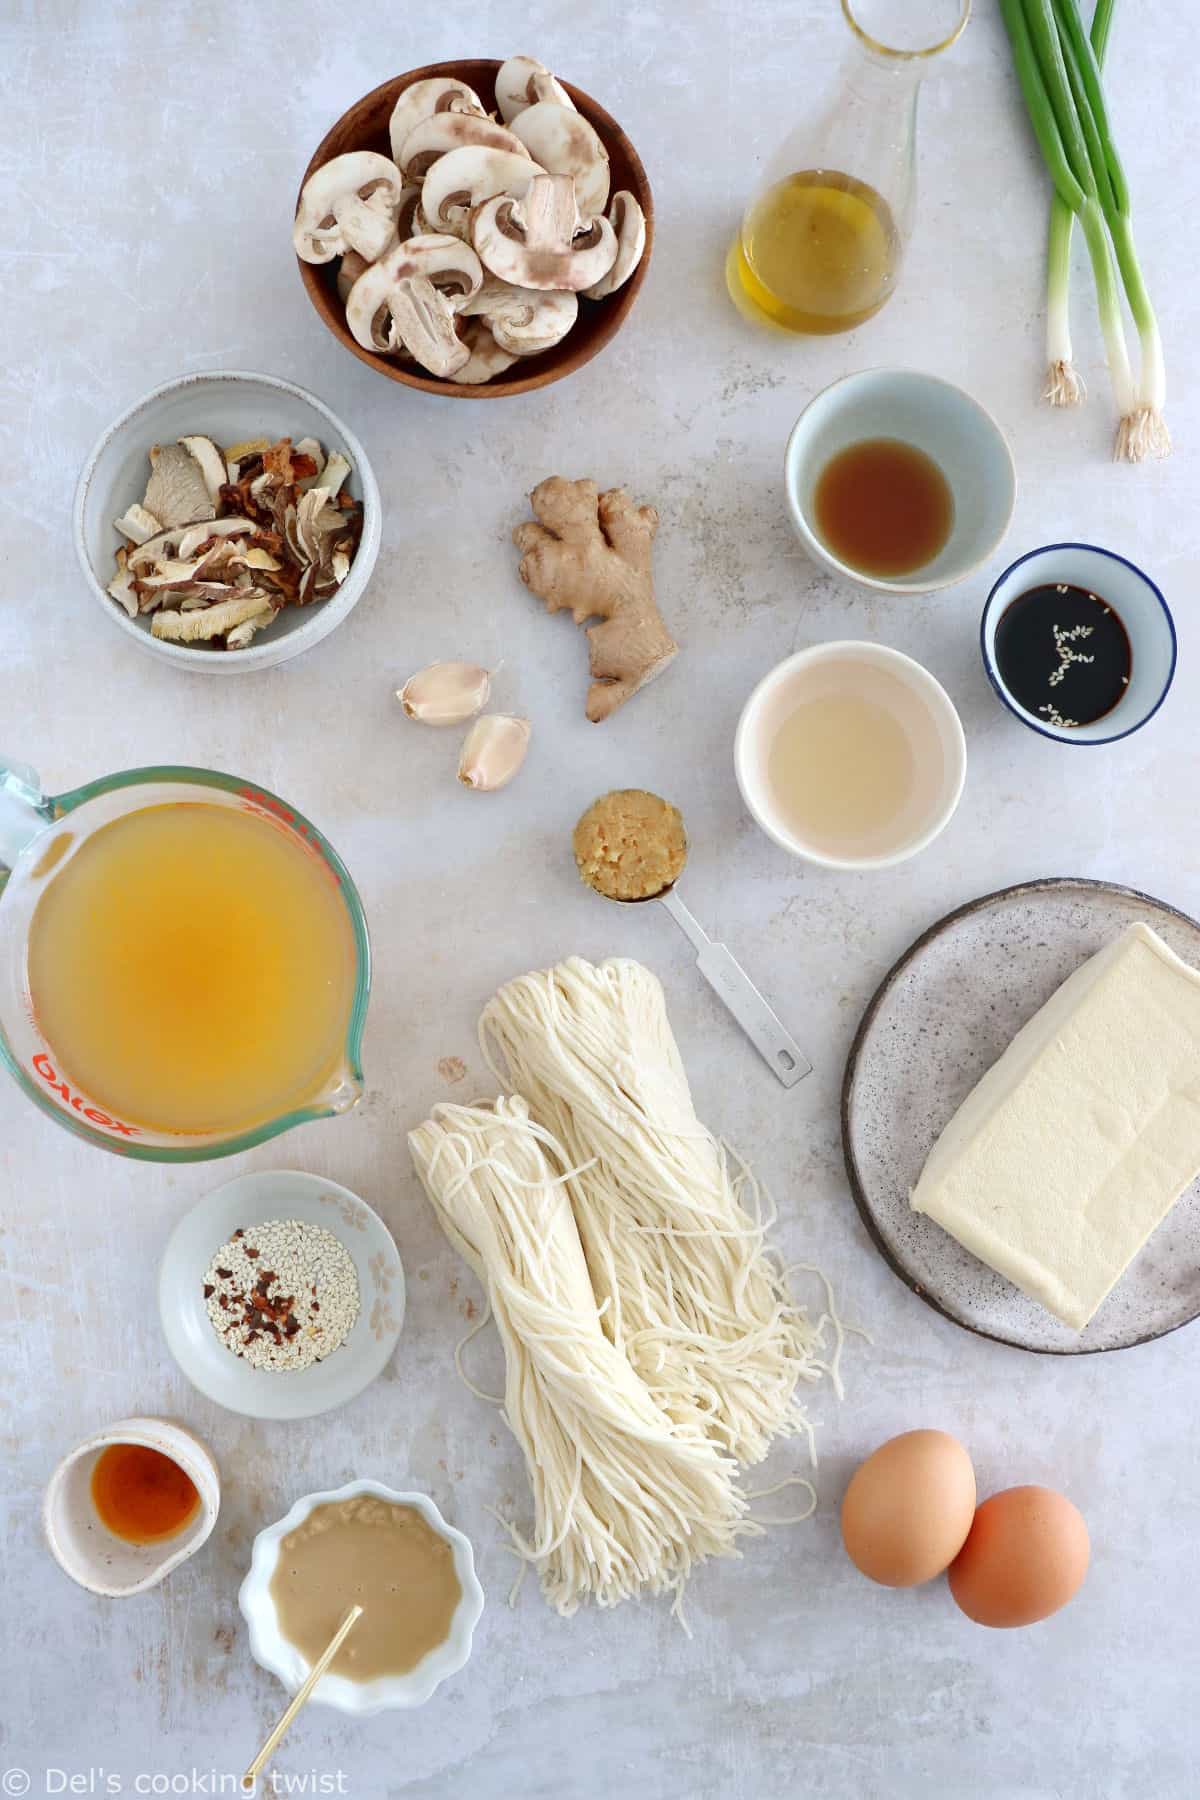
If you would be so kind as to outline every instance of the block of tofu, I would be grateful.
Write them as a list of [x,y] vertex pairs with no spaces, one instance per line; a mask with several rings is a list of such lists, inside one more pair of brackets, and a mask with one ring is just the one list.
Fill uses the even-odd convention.
[[1200,1172],[1200,974],[1176,956],[1154,932],[1139,922],[1082,965],[1024,1027],[959,1108],[931,1152],[911,1197],[912,1208],[933,1218],[961,1244],[1074,1329],[1081,1331],[1175,1202]]

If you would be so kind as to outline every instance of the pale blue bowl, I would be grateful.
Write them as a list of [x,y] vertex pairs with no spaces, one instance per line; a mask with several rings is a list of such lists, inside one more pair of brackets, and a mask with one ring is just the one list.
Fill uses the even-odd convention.
[[[1112,743],[1140,729],[1159,710],[1172,684],[1177,660],[1177,637],[1172,615],[1160,590],[1141,569],[1120,555],[1094,545],[1067,542],[1040,547],[1019,558],[1000,576],[988,597],[981,620],[981,649],[986,673],[999,698],[1022,723],[1046,737],[1076,746]],[[1064,581],[1099,595],[1114,608],[1128,634],[1132,652],[1130,682],[1123,697],[1111,711],[1089,725],[1057,727],[1022,706],[1003,681],[995,660],[996,625],[1009,603],[1032,588]]]

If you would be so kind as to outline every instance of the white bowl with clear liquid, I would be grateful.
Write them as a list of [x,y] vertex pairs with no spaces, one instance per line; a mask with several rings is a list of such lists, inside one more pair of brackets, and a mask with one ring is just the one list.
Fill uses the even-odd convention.
[[[780,663],[760,681],[745,704],[734,739],[735,774],[744,802],[758,825],[772,840],[797,858],[831,869],[860,870],[890,868],[925,850],[949,823],[961,797],[966,775],[966,742],[959,715],[941,684],[919,663],[890,647],[862,641],[834,641],[800,651]],[[912,778],[902,804],[880,832],[859,847],[801,832],[771,777],[771,752],[778,734],[803,702],[832,695],[861,699],[884,710],[905,739],[911,760]]]

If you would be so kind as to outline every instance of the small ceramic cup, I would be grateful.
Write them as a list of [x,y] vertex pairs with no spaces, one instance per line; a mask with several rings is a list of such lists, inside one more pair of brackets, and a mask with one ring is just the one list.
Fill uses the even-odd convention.
[[[759,682],[744,707],[735,736],[735,774],[745,804],[758,825],[778,845],[801,859],[831,869],[862,870],[893,867],[927,847],[943,830],[956,809],[965,782],[966,748],[962,725],[948,694],[927,670],[899,651],[869,642],[835,641],[800,651],[780,663]],[[912,755],[914,774],[912,790],[878,849],[852,856],[797,836],[772,789],[769,771],[771,748],[779,731],[801,702],[832,692],[865,699],[886,709],[903,731]]]
[[[220,1482],[217,1464],[206,1446],[190,1432],[168,1420],[143,1417],[123,1420],[85,1439],[58,1464],[45,1491],[42,1514],[46,1541],[57,1562],[72,1579],[90,1591],[108,1597],[128,1597],[154,1586],[205,1543],[216,1524],[220,1503]],[[114,1535],[100,1519],[91,1498],[91,1478],[100,1453],[113,1444],[137,1444],[156,1450],[175,1462],[196,1485],[201,1505],[190,1523],[174,1537],[146,1544],[132,1544]]]
[[445,1678],[461,1669],[469,1659],[474,1631],[484,1608],[484,1594],[475,1572],[472,1548],[466,1536],[448,1525],[434,1504],[422,1493],[396,1491],[374,1480],[360,1478],[335,1490],[313,1493],[298,1500],[283,1519],[259,1532],[254,1541],[250,1568],[239,1590],[239,1606],[249,1629],[251,1653],[260,1666],[277,1676],[290,1693],[295,1693],[309,1672],[309,1663],[280,1630],[270,1586],[281,1552],[282,1540],[319,1505],[368,1494],[417,1510],[430,1527],[450,1544],[462,1593],[447,1638],[407,1673],[360,1683],[328,1672],[317,1683],[310,1699],[362,1717],[388,1709],[409,1709],[425,1703]]
[[[989,594],[981,619],[981,650],[986,673],[1000,700],[1021,722],[1042,735],[1062,743],[1088,745],[1111,743],[1138,730],[1159,710],[1171,686],[1177,662],[1177,639],[1172,615],[1160,590],[1140,568],[1118,554],[1087,543],[1062,543],[1041,547],[1019,558],[1004,571]],[[1031,589],[1064,582],[1094,593],[1110,604],[1124,625],[1132,652],[1129,685],[1118,704],[1100,719],[1080,726],[1057,726],[1026,709],[1009,690],[998,668],[995,653],[996,628],[1008,605]]]
[[[995,552],[1007,532],[1016,499],[1015,465],[1007,441],[991,414],[963,390],[937,377],[912,370],[886,368],[859,372],[838,380],[815,396],[792,429],[785,456],[785,491],[792,524],[810,556],[831,571],[868,589],[897,594],[921,594],[943,589],[967,577]],[[896,438],[924,452],[939,466],[953,493],[954,515],[949,539],[934,559],[908,576],[871,576],[838,559],[820,537],[814,518],[814,495],[820,475],[832,458],[852,445],[873,438]]]

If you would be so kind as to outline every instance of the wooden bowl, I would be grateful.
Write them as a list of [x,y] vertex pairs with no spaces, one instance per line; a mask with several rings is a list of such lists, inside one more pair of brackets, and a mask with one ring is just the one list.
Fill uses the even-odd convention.
[[[563,82],[578,110],[599,134],[611,157],[612,191],[632,191],[646,218],[646,242],[643,257],[630,279],[614,294],[598,302],[581,299],[578,321],[562,342],[547,352],[519,361],[505,376],[480,385],[458,383],[413,370],[359,345],[350,332],[336,287],[337,260],[317,266],[296,258],[302,281],[316,312],[333,335],[356,357],[393,381],[431,394],[468,399],[498,398],[529,392],[563,379],[591,360],[620,331],[647,274],[653,242],[653,201],[645,170],[628,136],[603,108],[572,83]],[[473,87],[486,107],[494,98],[495,78],[502,64],[498,60],[478,59],[430,64],[389,80],[362,98],[337,121],[318,146],[304,174],[301,189],[313,173],[338,154],[367,149],[391,156],[388,121],[400,92],[417,81],[432,77],[453,77]]]

